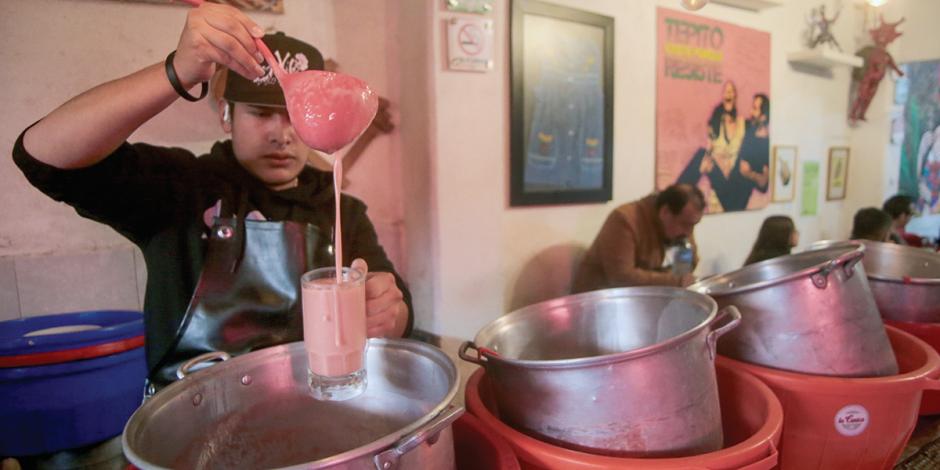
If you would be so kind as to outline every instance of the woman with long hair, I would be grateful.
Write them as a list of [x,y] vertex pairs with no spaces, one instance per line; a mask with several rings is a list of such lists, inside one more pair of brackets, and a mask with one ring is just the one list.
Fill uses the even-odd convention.
[[751,251],[744,264],[747,265],[776,257],[790,254],[791,250],[798,244],[799,234],[792,219],[787,216],[776,215],[768,217],[763,222]]

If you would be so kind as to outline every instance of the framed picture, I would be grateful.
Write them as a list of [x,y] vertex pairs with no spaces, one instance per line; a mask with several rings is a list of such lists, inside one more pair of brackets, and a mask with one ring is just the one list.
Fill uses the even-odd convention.
[[772,202],[786,202],[794,199],[796,185],[797,167],[797,148],[794,146],[778,145],[773,147],[773,155],[770,169],[771,173]]
[[850,152],[849,147],[833,147],[829,149],[828,162],[827,190],[826,195],[827,200],[840,200],[845,199],[846,195],[848,168]]
[[612,196],[613,60],[614,18],[534,0],[513,0],[511,32],[511,129],[510,206],[598,202],[609,201]]
[[[283,13],[284,9],[283,0],[207,0],[216,3],[231,5],[244,10],[254,10],[278,13]],[[173,4],[189,7],[184,1],[176,0],[118,0],[118,1],[146,3]]]
[[940,60],[902,63],[899,67],[904,74],[897,78],[890,126],[891,143],[889,147],[890,161],[898,163],[897,171],[884,172],[882,188],[894,188],[882,196],[886,198],[896,193],[911,195],[915,200],[915,213],[925,216],[940,214],[940,120]]

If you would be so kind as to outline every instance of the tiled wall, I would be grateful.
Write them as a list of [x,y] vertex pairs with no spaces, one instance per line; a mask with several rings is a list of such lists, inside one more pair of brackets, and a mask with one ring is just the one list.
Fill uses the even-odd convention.
[[109,309],[138,310],[142,308],[146,277],[145,263],[139,251],[131,245],[87,252],[29,256],[0,257],[0,321],[32,316],[90,310]]

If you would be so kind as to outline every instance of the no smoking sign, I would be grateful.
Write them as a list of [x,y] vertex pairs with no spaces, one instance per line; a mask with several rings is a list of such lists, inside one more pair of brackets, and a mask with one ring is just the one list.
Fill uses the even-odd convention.
[[484,72],[492,68],[493,21],[489,19],[469,18],[455,18],[448,21],[448,67],[453,70],[478,71]]

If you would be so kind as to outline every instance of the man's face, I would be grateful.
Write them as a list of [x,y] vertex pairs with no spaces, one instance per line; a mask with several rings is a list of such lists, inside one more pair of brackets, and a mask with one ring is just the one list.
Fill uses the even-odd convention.
[[238,162],[247,170],[270,188],[276,190],[286,189],[297,185],[297,178],[304,167],[309,150],[300,140],[291,124],[286,108],[278,107],[258,106],[240,103],[233,103],[232,118],[227,124],[223,121],[223,128],[231,132],[234,152]]
[[725,110],[730,110],[734,108],[736,99],[736,91],[733,84],[727,82],[724,87],[723,94],[723,106]]
[[687,238],[691,237],[694,227],[701,219],[703,215],[703,211],[697,209],[693,203],[688,203],[679,214],[674,214],[669,210],[668,206],[662,206],[659,210],[659,215],[663,228],[664,234],[668,240],[673,241],[682,238]]
[[913,204],[909,204],[907,211],[899,215],[898,220],[898,227],[902,229],[908,224],[913,217],[914,212],[915,214],[915,209]]

